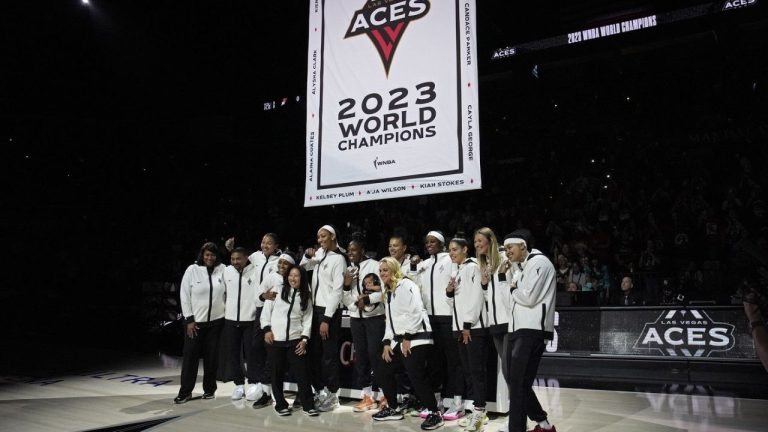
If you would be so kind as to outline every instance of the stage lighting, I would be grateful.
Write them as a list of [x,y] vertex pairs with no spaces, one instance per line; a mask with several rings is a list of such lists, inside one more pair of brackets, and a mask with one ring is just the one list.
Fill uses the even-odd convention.
[[88,0],[81,0],[82,4],[85,5],[89,5],[90,3],[90,1]]

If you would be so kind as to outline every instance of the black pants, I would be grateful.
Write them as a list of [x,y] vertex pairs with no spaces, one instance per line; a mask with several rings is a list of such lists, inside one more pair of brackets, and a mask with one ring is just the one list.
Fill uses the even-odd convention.
[[465,389],[464,380],[464,376],[455,372],[461,370],[461,362],[456,339],[453,335],[451,319],[446,322],[431,317],[430,320],[434,343],[434,348],[429,360],[429,379],[434,392],[440,391],[442,397],[452,398],[455,396],[463,394]]
[[311,387],[307,362],[307,354],[300,356],[295,353],[296,347],[300,340],[286,342],[276,342],[272,345],[268,347],[269,360],[272,366],[271,380],[273,395],[275,399],[275,409],[287,408],[288,404],[284,397],[283,390],[283,383],[287,367],[290,369],[296,381],[299,390],[298,395],[304,410],[307,411],[314,408],[313,396]]
[[314,307],[312,329],[312,335],[310,341],[311,383],[317,393],[326,386],[330,392],[334,393],[338,391],[339,387],[339,341],[341,329],[341,310],[337,309],[329,324],[329,336],[324,340],[322,339],[319,332],[320,326],[323,321],[325,311],[325,307]]
[[203,387],[204,393],[213,393],[217,390],[216,376],[218,368],[219,346],[220,335],[224,319],[206,323],[198,323],[199,329],[196,337],[191,338],[186,335],[186,324],[185,329],[181,378],[181,387],[178,395],[186,395],[191,394],[195,386],[198,373],[199,360],[202,356],[204,369]]
[[463,341],[458,341],[457,345],[461,360],[463,375],[470,378],[472,384],[469,396],[473,401],[475,407],[482,408],[486,406],[487,392],[487,353],[488,335],[487,334],[476,334],[471,336],[471,340],[468,344],[464,344]]
[[[260,382],[257,372],[258,368],[253,347],[254,322],[238,322],[225,320],[224,327],[222,331],[222,350],[224,355],[222,372],[220,376],[221,381],[226,382],[233,381],[237,385],[243,385],[246,373],[249,383],[255,383]],[[247,367],[244,372],[244,367],[243,359]]]
[[427,360],[431,355],[433,348],[432,344],[422,345],[411,348],[411,353],[406,358],[402,354],[399,343],[393,350],[392,361],[388,363],[383,360],[379,362],[379,370],[377,374],[377,379],[390,407],[398,408],[397,393],[397,374],[406,371],[417,396],[425,407],[432,411],[437,411],[437,402],[428,380],[427,369]]
[[260,319],[263,308],[259,306],[256,311],[256,319],[254,324],[251,351],[250,356],[252,363],[248,363],[248,372],[249,382],[266,384],[271,382],[271,363],[268,358],[266,346],[264,339],[264,334],[260,324]]
[[501,363],[501,369],[505,382],[507,381],[507,366],[506,343],[506,333],[495,333],[491,335],[493,340],[494,346],[498,355],[499,359]]
[[361,389],[371,386],[378,389],[375,374],[378,369],[378,364],[381,360],[382,348],[382,341],[385,331],[385,315],[367,318],[350,318],[350,328],[353,342],[355,349],[355,360],[354,364],[357,378],[357,384]]
[[507,334],[507,379],[509,386],[510,405],[508,422],[509,432],[526,432],[526,417],[539,422],[547,419],[547,414],[542,408],[534,392],[532,387],[545,346],[544,338],[538,336]]

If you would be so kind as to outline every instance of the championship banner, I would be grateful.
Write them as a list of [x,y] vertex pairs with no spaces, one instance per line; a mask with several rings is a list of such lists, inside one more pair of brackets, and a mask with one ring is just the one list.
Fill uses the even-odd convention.
[[481,188],[476,50],[476,12],[474,0],[453,1],[445,0],[310,0],[307,101],[306,170],[305,206],[316,206],[477,189]]

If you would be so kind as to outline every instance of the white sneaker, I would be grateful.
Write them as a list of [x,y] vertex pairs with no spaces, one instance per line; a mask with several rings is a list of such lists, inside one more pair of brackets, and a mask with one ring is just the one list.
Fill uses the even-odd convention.
[[488,418],[485,411],[481,411],[473,410],[471,414],[467,418],[469,419],[468,424],[463,430],[463,432],[480,432],[484,430],[485,426],[488,422]]
[[313,399],[314,405],[316,409],[320,409],[319,408],[329,396],[328,392],[325,390],[321,390],[315,394]]
[[[471,415],[464,416],[457,424],[460,426],[465,428],[469,426],[471,421]],[[485,425],[489,423],[489,419],[487,415],[482,416],[483,425]]]
[[[457,404],[452,400],[448,403],[448,407],[443,415],[443,420],[450,421],[462,419],[465,413],[464,408],[464,402]],[[460,420],[459,426],[463,426]]]
[[246,400],[251,401],[255,401],[260,399],[264,395],[263,389],[261,383],[257,384],[249,384],[245,394],[246,396]]
[[330,393],[323,401],[319,407],[317,407],[317,410],[323,412],[333,411],[339,404],[338,397],[335,393]]
[[233,400],[239,400],[243,398],[245,393],[243,385],[236,385],[233,391],[231,398]]

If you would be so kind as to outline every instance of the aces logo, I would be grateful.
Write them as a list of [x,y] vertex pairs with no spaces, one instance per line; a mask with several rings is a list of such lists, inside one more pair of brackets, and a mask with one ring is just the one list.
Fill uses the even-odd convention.
[[386,73],[388,75],[394,54],[406,28],[410,22],[423,17],[429,12],[430,6],[429,0],[368,0],[362,8],[354,13],[345,38],[367,34],[378,51]]
[[713,321],[706,312],[697,310],[670,310],[663,312],[653,323],[646,323],[640,336],[634,345],[634,349],[643,350],[655,350],[666,356],[703,357],[708,357],[714,352],[729,351],[735,346],[734,325],[727,323]]

